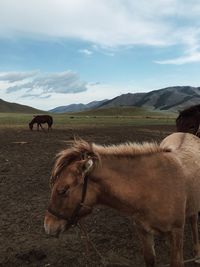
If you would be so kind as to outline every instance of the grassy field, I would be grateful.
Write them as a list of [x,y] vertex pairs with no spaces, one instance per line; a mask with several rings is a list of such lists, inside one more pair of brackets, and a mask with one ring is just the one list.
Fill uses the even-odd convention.
[[105,109],[101,108],[93,110],[83,111],[82,112],[70,113],[71,115],[84,116],[144,116],[142,117],[149,116],[156,116],[160,117],[167,116],[174,116],[174,113],[160,111],[156,111],[151,109],[139,107],[134,107],[122,106],[120,107],[114,107]]
[[[127,126],[136,125],[163,125],[161,124],[169,125],[173,125],[175,122],[176,114],[169,113],[148,111],[148,110],[137,108],[111,108],[113,109],[91,111],[76,113],[56,114],[52,114],[54,121],[53,128],[64,128],[93,127],[100,126],[104,127],[109,126],[129,125]],[[33,116],[32,114],[10,113],[0,113],[0,127],[20,127],[28,128],[28,124],[31,120]]]

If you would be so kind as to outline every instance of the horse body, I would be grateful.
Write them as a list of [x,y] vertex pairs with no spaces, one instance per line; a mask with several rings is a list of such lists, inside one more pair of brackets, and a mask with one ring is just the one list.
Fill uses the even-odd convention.
[[200,141],[197,137],[190,134],[181,134],[181,135],[177,133],[169,136],[162,141],[161,146],[171,148],[175,157],[178,158],[181,163],[181,166],[183,170],[185,179],[185,185],[187,197],[187,205],[186,214],[187,216],[191,215],[195,212],[200,210],[200,164],[199,160],[200,150]]
[[[194,145],[200,153],[200,142],[198,138],[189,134],[177,133],[165,138],[160,146],[154,144],[134,145],[125,145],[110,147],[104,147],[81,142],[76,144],[71,149],[61,152],[59,155],[52,173],[52,185],[53,183],[50,205],[45,217],[45,229],[47,233],[52,234],[58,233],[65,230],[70,226],[67,222],[72,215],[76,207],[80,200],[83,190],[84,177],[87,177],[88,182],[86,195],[81,207],[78,212],[79,218],[91,213],[93,206],[99,204],[107,205],[133,217],[136,223],[141,238],[146,266],[151,267],[155,266],[155,254],[153,240],[153,235],[157,233],[165,233],[170,236],[171,244],[171,267],[183,267],[183,261],[182,249],[183,245],[183,233],[185,221],[185,217],[189,217],[191,222],[194,242],[194,247],[196,256],[200,256],[200,250],[198,241],[197,224],[197,213],[200,209],[200,174],[199,169],[200,165],[197,160],[197,154],[193,153]],[[189,147],[187,144],[188,140],[190,143]]]
[[39,125],[43,131],[44,130],[42,126],[42,124],[47,123],[48,125],[48,132],[50,128],[51,130],[52,128],[53,120],[52,116],[48,115],[36,115],[38,116],[34,116],[34,117],[30,123],[29,122],[29,127],[31,131],[33,129],[33,125],[36,124],[37,124],[37,131],[39,131]]
[[[90,179],[97,182],[100,188],[100,192],[98,196],[98,204],[108,205],[128,215],[133,216],[135,220],[152,232],[165,232],[170,231],[173,223],[172,220],[177,221],[180,219],[173,216],[177,213],[177,209],[182,211],[180,220],[182,221],[185,207],[181,204],[184,197],[184,189],[182,179],[182,171],[176,168],[177,167],[164,152],[162,156],[158,154],[146,155],[130,160],[115,157],[110,159],[104,158],[102,156],[102,164],[103,168],[100,166],[95,169],[89,178]],[[178,172],[181,179],[177,179],[175,184],[173,178]],[[106,194],[102,193],[106,190]],[[179,194],[175,194],[177,190]]]

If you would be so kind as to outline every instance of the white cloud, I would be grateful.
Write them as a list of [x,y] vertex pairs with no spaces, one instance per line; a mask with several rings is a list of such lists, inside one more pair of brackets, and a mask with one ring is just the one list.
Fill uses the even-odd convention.
[[86,55],[87,56],[89,56],[93,54],[94,53],[90,50],[86,49],[80,49],[79,52]]
[[189,63],[200,62],[200,43],[199,45],[200,39],[200,30],[198,29],[193,30],[190,28],[182,30],[178,34],[180,35],[177,37],[181,40],[184,45],[184,51],[182,55],[177,57],[165,60],[159,60],[155,61],[155,63],[162,64],[167,64],[180,65]]
[[0,72],[0,81],[7,81],[9,84],[6,89],[6,93],[19,93],[19,92],[23,93],[22,97],[29,96],[36,96],[41,97],[41,95],[52,93],[59,93],[63,94],[76,93],[82,92],[87,90],[86,82],[80,80],[80,78],[78,74],[74,72],[70,71],[66,71],[64,72],[56,73],[26,72],[5,73],[1,74]]
[[28,72],[14,72],[0,73],[0,94],[2,98],[6,101],[33,106],[36,108],[44,110],[48,110],[55,107],[61,105],[59,104],[71,103],[71,101],[79,99],[81,101],[79,97],[81,95],[87,94],[88,86],[87,88],[87,83],[81,80],[78,74],[69,70],[69,71],[60,72],[54,73],[43,73],[38,71]]
[[188,63],[200,62],[200,52],[196,52],[194,53],[189,55],[183,56],[177,58],[164,60],[159,61],[155,61],[156,63],[161,64],[167,64],[180,65]]
[[36,99],[46,99],[51,97],[50,93],[49,95],[42,96],[44,95],[32,94],[25,94],[21,96],[22,100],[23,98]]
[[25,79],[33,77],[38,74],[38,71],[32,71],[30,72],[12,72],[4,73],[0,73],[0,81],[6,81],[10,83],[11,83],[24,80]]
[[[179,58],[164,60],[156,60],[160,64],[182,64],[199,61],[199,57],[194,58],[200,50],[196,48],[195,53],[187,53],[187,50],[194,48],[194,43],[200,43],[199,25],[200,5],[200,0],[139,0],[75,0],[41,0],[0,0],[0,36],[14,37],[18,35],[28,35],[32,38],[46,38],[50,37],[57,38],[77,38],[84,41],[91,42],[98,49],[99,45],[102,49],[101,53],[111,56],[115,55],[112,49],[120,46],[139,45],[161,46],[180,45],[185,48],[185,54]],[[79,52],[89,56],[93,53],[90,49],[80,49]]]
[[132,45],[136,44],[153,45],[168,45],[183,41],[179,34],[187,29],[188,25],[181,26],[180,21],[187,21],[190,26],[191,34],[198,26],[200,11],[200,4],[199,0],[150,0],[122,0],[100,0],[75,0],[71,1],[61,0],[29,0],[0,0],[0,35],[25,34],[56,37],[66,37],[79,38],[100,45],[109,47],[123,45]]

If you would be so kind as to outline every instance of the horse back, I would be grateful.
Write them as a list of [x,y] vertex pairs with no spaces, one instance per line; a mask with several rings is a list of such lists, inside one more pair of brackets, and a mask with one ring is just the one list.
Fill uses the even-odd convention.
[[53,120],[52,116],[48,115],[38,115],[34,117],[34,121],[37,123],[49,123],[47,124],[51,125],[53,124]]
[[200,159],[199,161],[200,153],[200,139],[192,134],[186,133],[175,133],[170,135],[163,140],[160,145],[162,147],[167,147],[171,149],[171,154],[178,160],[183,171],[184,182],[186,198],[187,198],[187,215],[192,214],[200,210]]

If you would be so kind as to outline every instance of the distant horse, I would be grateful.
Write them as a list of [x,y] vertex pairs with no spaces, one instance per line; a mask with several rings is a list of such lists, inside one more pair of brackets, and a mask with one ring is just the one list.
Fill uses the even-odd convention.
[[194,105],[196,106],[192,106],[180,112],[179,116],[177,117],[176,122],[177,131],[180,132],[188,132],[193,134],[199,136],[198,132],[200,123],[200,105]]
[[30,123],[29,122],[29,127],[31,131],[33,128],[33,126],[36,122],[37,126],[37,131],[39,131],[39,125],[43,131],[44,130],[42,126],[42,124],[47,123],[48,125],[48,132],[50,128],[51,130],[52,128],[53,120],[52,116],[48,115],[36,115],[38,116],[34,116],[34,117]]
[[82,140],[74,142],[71,148],[61,151],[58,155],[54,167],[52,171],[51,182],[52,189],[50,203],[45,215],[44,226],[47,234],[57,235],[77,223],[79,219],[91,213],[95,205],[100,204],[106,205],[112,207],[125,214],[132,216],[136,223],[138,231],[140,235],[143,246],[143,252],[146,266],[151,267],[155,267],[154,234],[163,233],[169,235],[171,247],[171,256],[170,267],[183,267],[183,239],[185,220],[187,216],[190,220],[192,229],[195,257],[200,257],[200,247],[198,239],[197,216],[200,206],[200,163],[199,159],[200,149],[200,139],[191,134],[179,133],[174,133],[164,139],[160,145],[154,143],[134,144],[129,143],[115,146],[101,146],[94,143],[90,144]]

